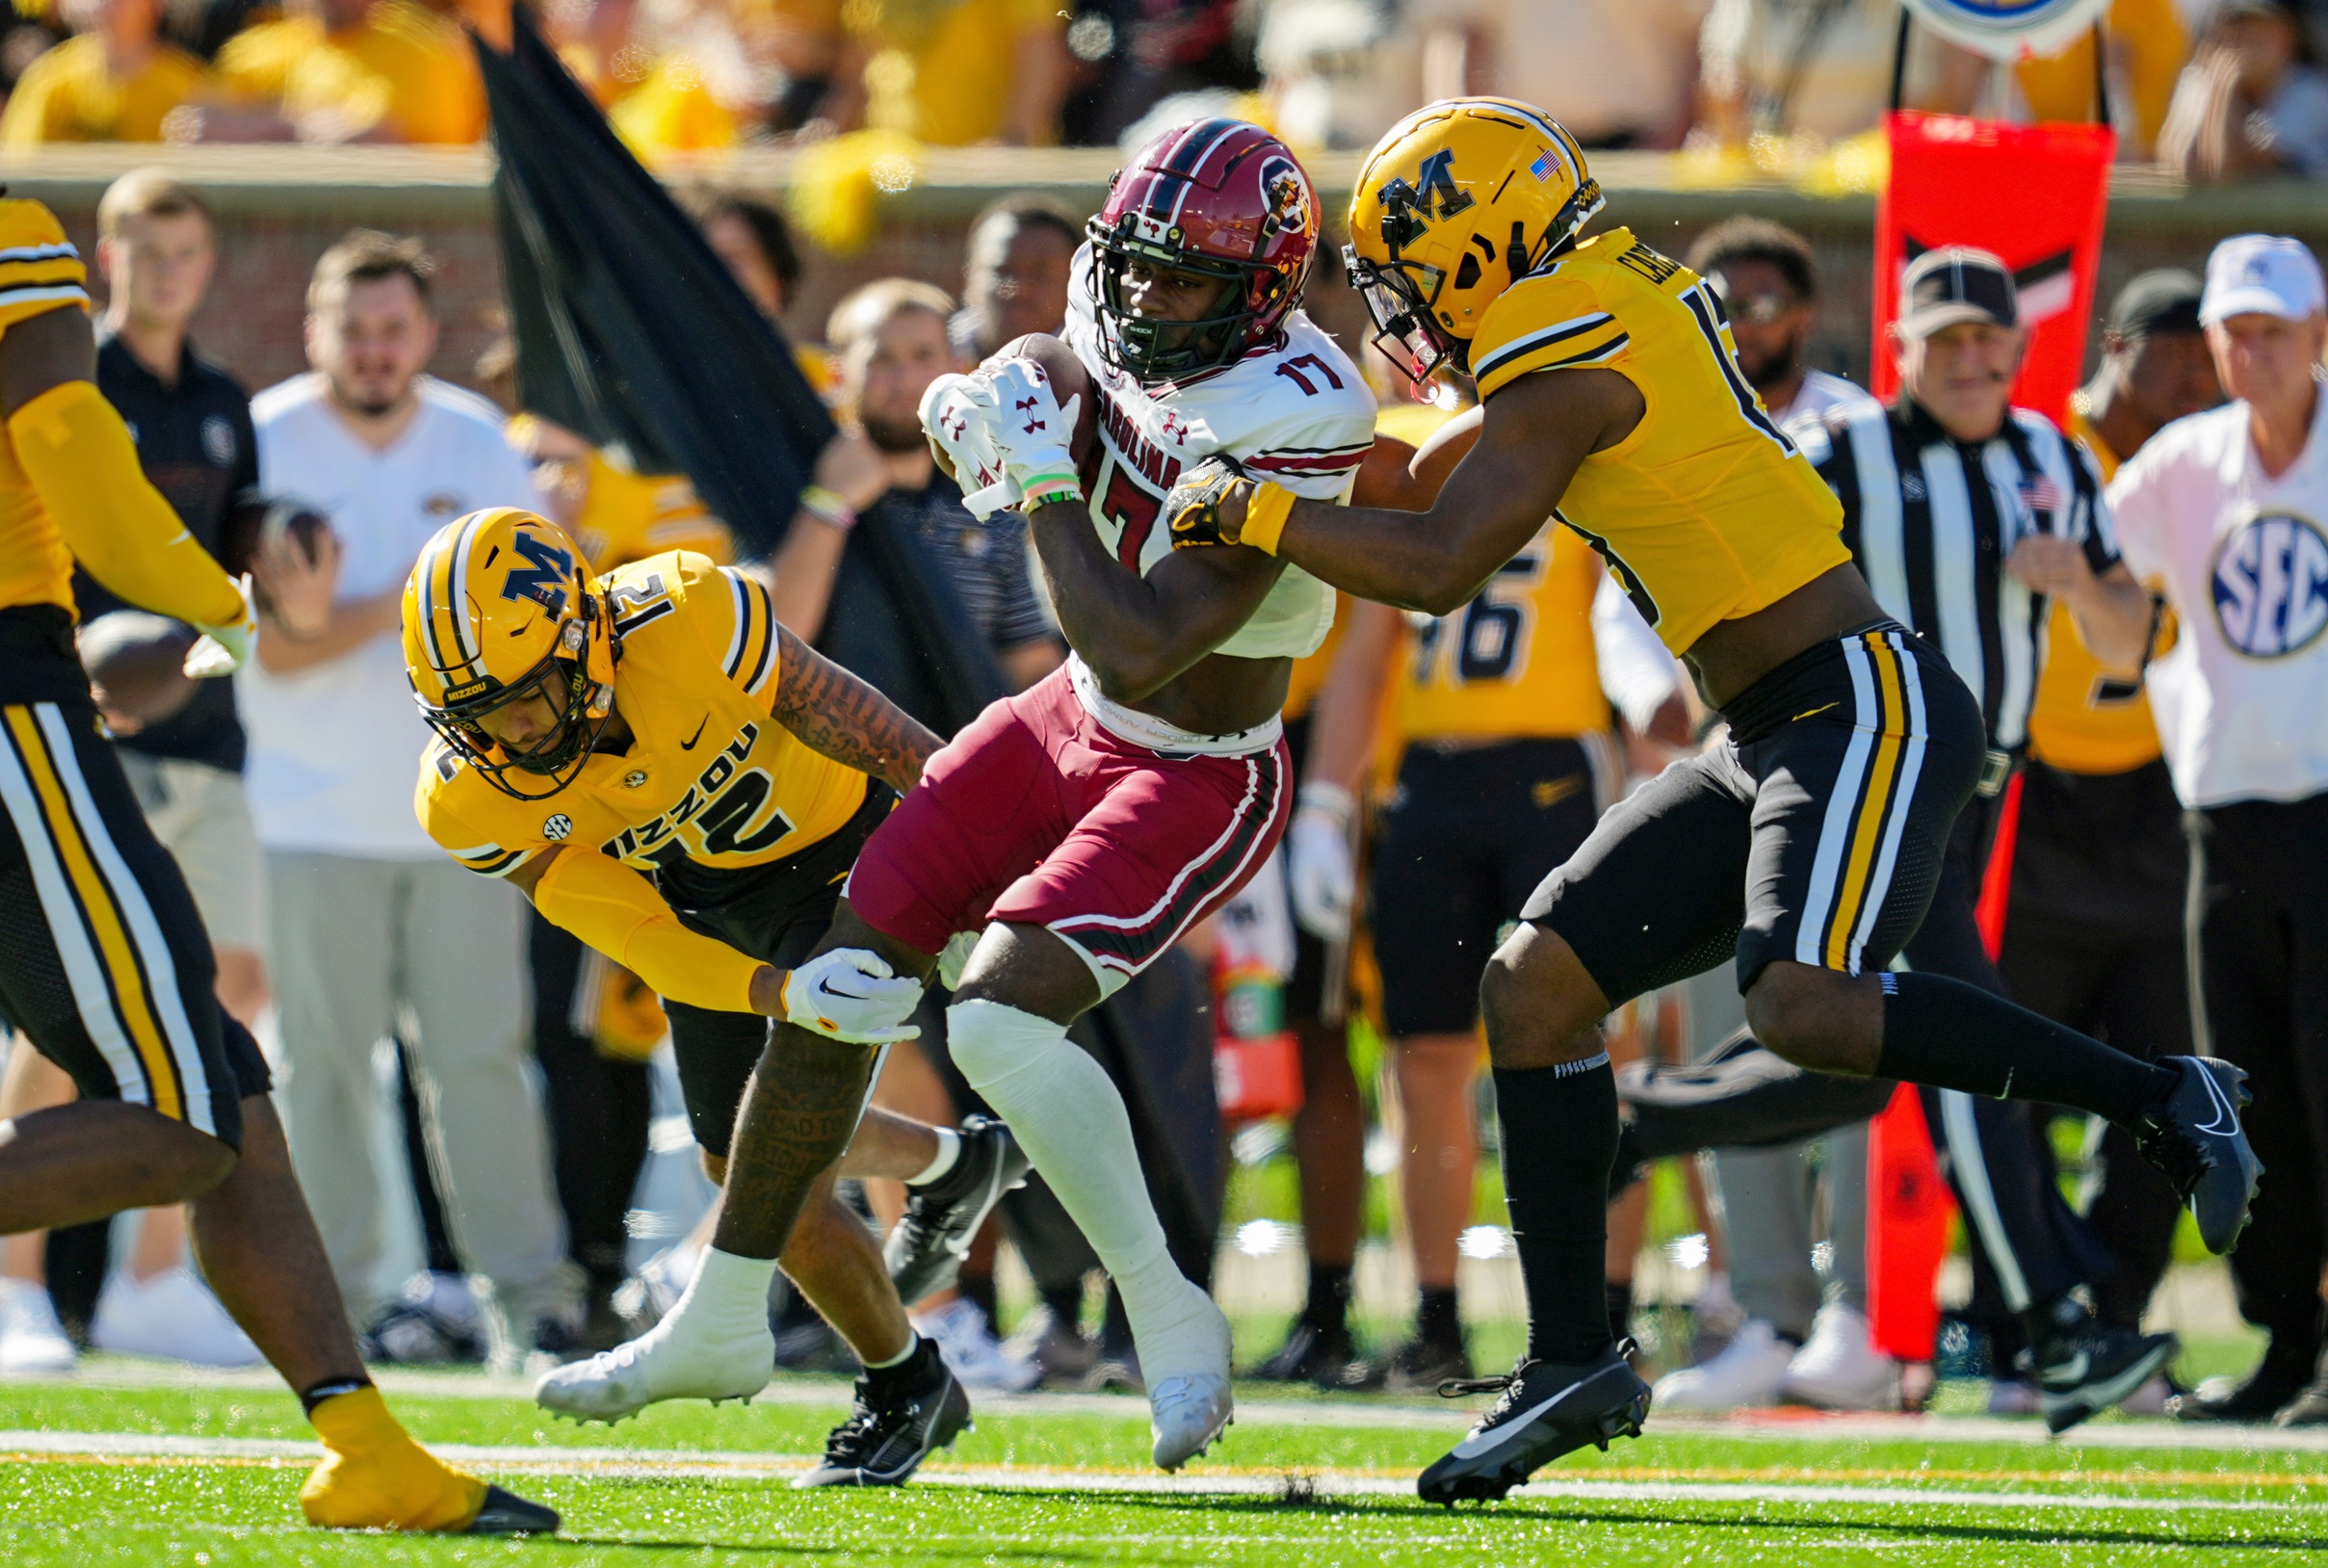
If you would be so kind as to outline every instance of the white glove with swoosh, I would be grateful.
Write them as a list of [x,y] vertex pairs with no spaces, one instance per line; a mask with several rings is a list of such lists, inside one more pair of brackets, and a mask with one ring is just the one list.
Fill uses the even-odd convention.
[[842,948],[814,956],[788,974],[782,992],[788,1021],[813,1032],[852,1044],[890,1044],[917,1038],[920,1031],[907,1022],[919,1003],[924,990],[920,980],[896,977],[886,960],[869,950]]

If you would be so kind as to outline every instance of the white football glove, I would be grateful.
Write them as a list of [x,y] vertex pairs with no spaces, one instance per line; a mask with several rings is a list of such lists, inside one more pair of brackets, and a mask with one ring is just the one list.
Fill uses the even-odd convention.
[[1285,838],[1289,879],[1295,919],[1310,934],[1329,943],[1348,938],[1356,894],[1351,830],[1357,804],[1348,791],[1330,783],[1315,781],[1301,786],[1297,807]]
[[895,977],[888,963],[871,951],[842,948],[815,956],[789,973],[782,991],[787,1020],[813,1032],[849,1043],[871,1045],[896,1043],[918,1038],[919,1029],[906,1022],[918,1006],[924,989],[919,980]]
[[938,955],[936,972],[941,984],[950,991],[958,989],[968,962],[982,934],[982,928],[979,930],[956,932]]
[[981,377],[951,373],[938,377],[925,392],[918,409],[925,433],[950,467],[964,495],[965,506],[981,522],[1021,499],[1019,489],[1010,480],[994,432],[996,405],[992,387]]
[[1032,358],[1014,357],[998,362],[985,371],[995,401],[993,434],[1011,481],[1027,498],[1057,499],[1063,492],[1081,493],[1080,480],[1070,446],[1082,401],[1079,394],[1060,406],[1044,369]]
[[245,603],[241,619],[232,625],[197,625],[201,637],[190,647],[182,665],[183,673],[196,679],[226,676],[248,662],[253,650],[257,630],[250,577],[247,573],[237,581]]

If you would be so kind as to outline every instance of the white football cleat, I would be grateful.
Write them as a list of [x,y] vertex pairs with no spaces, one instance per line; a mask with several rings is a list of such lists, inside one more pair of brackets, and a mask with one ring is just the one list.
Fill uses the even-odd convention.
[[1662,1410],[1724,1411],[1741,1408],[1767,1408],[1778,1404],[1780,1384],[1795,1352],[1793,1346],[1779,1339],[1769,1321],[1750,1318],[1721,1352],[1704,1363],[1669,1373],[1654,1386],[1654,1405]]
[[1789,1401],[1835,1411],[1874,1411],[1899,1408],[1898,1363],[1873,1348],[1867,1320],[1856,1309],[1838,1301],[1820,1309],[1814,1320],[1811,1336],[1793,1357],[1779,1384],[1779,1397]]
[[690,1326],[690,1314],[678,1309],[644,1335],[604,1353],[547,1372],[535,1385],[535,1402],[550,1411],[584,1421],[615,1422],[656,1402],[672,1399],[747,1400],[768,1385],[774,1366],[774,1339],[763,1316],[755,1324],[722,1334]]
[[63,1329],[46,1288],[37,1282],[0,1277],[0,1374],[52,1374],[72,1372],[77,1360],[77,1349]]
[[1203,1453],[1233,1420],[1233,1401],[1228,1377],[1219,1374],[1200,1373],[1167,1377],[1153,1386],[1149,1394],[1152,1411],[1153,1459],[1158,1467],[1169,1473]]

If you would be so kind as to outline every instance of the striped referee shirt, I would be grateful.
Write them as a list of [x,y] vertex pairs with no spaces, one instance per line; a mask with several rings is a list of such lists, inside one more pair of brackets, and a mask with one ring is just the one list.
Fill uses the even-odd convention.
[[1789,425],[1789,431],[1838,496],[1844,511],[1843,539],[1885,612],[1935,643],[1981,702],[1992,748],[2023,748],[2045,649],[2048,601],[2005,570],[2005,562],[2021,538],[2044,532],[2080,540],[2097,576],[2118,562],[2116,540],[2099,478],[2088,454],[2041,414],[2015,407],[1998,434],[1984,441],[1958,441],[1904,394],[1894,408],[1865,399]]

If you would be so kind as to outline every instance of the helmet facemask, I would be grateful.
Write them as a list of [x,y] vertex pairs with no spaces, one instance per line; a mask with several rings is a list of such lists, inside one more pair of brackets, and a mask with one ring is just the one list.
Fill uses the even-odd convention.
[[[553,797],[574,781],[604,732],[613,715],[612,685],[594,678],[590,666],[600,662],[586,655],[589,624],[596,613],[595,601],[586,597],[581,617],[565,622],[557,647],[512,683],[499,683],[439,708],[421,701],[425,720],[489,784],[513,798],[531,800]],[[558,719],[546,737],[519,750],[498,740],[483,724],[486,717],[534,696],[542,699]],[[510,775],[520,772],[548,780],[545,789],[521,789]]]
[[[1105,228],[1096,218],[1088,226],[1092,274],[1087,282],[1101,317],[1100,351],[1109,364],[1147,385],[1176,382],[1236,361],[1252,346],[1255,323],[1277,303],[1285,286],[1277,267],[1235,262],[1163,246],[1142,243],[1120,230]],[[1211,313],[1195,320],[1177,321],[1140,315],[1129,303],[1123,275],[1134,259],[1157,270],[1218,279],[1224,286]]]
[[1446,276],[1439,269],[1418,263],[1392,261],[1379,267],[1359,254],[1354,245],[1344,247],[1345,266],[1375,327],[1372,343],[1418,386],[1426,385],[1442,367],[1463,368],[1468,344],[1443,330],[1432,318],[1431,307]]

